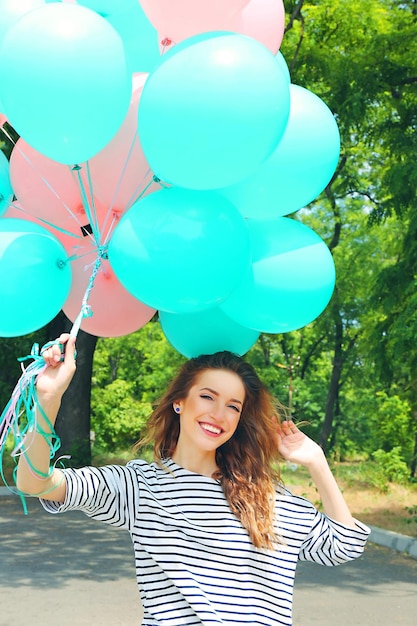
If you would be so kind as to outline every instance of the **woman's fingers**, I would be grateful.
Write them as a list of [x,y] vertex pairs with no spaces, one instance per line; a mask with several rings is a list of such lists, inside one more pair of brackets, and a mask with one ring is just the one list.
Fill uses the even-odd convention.
[[292,420],[286,420],[281,423],[281,427],[284,433],[287,434],[296,433],[298,429],[297,428]]
[[65,359],[64,359],[66,364],[74,365],[74,364],[76,357],[76,351],[75,346],[76,338],[72,336],[69,336],[66,342],[65,347]]
[[59,338],[46,344],[42,349],[41,354],[44,359],[46,364],[50,366],[55,366],[64,360],[67,348],[70,354],[70,356],[74,361],[75,349],[75,338],[70,336],[68,333],[62,333]]

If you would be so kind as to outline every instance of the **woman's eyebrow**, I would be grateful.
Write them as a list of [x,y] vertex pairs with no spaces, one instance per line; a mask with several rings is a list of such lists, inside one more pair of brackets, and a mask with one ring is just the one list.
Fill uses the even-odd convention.
[[[200,391],[204,391],[204,390],[208,391],[214,395],[219,396],[219,393],[213,389],[206,387],[202,388],[201,387]],[[234,402],[238,403],[242,405],[243,404],[241,400],[231,398],[230,400]]]

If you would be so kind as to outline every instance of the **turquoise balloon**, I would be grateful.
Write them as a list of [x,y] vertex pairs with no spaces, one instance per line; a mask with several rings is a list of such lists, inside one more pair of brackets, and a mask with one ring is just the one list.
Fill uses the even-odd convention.
[[114,28],[100,15],[82,6],[60,3],[50,3],[26,13],[8,29],[0,47],[0,81],[4,111],[13,127],[32,147],[55,161],[68,164],[83,162],[98,152],[111,140],[124,120],[131,98],[131,72],[127,62],[122,40]]
[[25,14],[34,9],[45,5],[45,0],[0,0],[0,43],[9,28],[20,18]]
[[249,235],[244,219],[230,202],[213,192],[201,192],[177,188],[168,188],[153,193],[138,202],[126,213],[115,230],[108,247],[109,260],[117,277],[127,290],[142,302],[153,308],[174,313],[189,313],[211,308],[227,298],[250,267],[250,250]]
[[161,58],[158,40],[158,33],[152,25],[137,0],[133,0],[134,5],[124,8],[117,6],[117,10],[112,10],[106,17],[107,21],[112,25],[119,34],[123,42],[128,62],[132,72],[152,72],[159,63]]
[[0,151],[0,216],[4,214],[7,210],[9,205],[12,200],[13,196],[13,188],[12,190],[9,174],[9,162],[7,158],[4,153]]
[[223,189],[222,193],[234,203],[245,217],[260,219],[270,219],[294,212],[310,203],[322,192],[335,172],[340,153],[340,136],[337,124],[331,111],[319,97],[305,88],[295,85],[290,85],[291,104],[289,119],[284,135],[273,153],[258,171],[238,184]]
[[325,242],[310,228],[290,218],[280,217],[275,220],[248,220],[247,224],[251,237],[253,261],[252,267],[233,294],[219,306],[223,311],[239,324],[265,333],[283,333],[298,329],[313,321],[323,312],[333,293],[335,282],[335,269],[332,256]]
[[94,10],[105,18],[119,34],[122,39],[127,59],[132,72],[152,72],[161,59],[158,41],[158,33],[149,20],[138,0],[118,0],[117,4],[114,0],[77,0],[79,4]]
[[138,4],[138,0],[117,0],[117,4],[114,0],[77,0],[77,4],[88,8],[100,14],[104,17],[109,17],[107,16],[116,10],[122,10],[130,8],[134,5]]
[[291,83],[291,78],[289,69],[286,61],[281,51],[277,51],[276,58],[286,77],[289,84]]
[[214,189],[237,183],[253,173],[272,153],[284,133],[289,114],[289,87],[285,74],[274,56],[266,47],[253,39],[233,33],[210,33],[205,37],[190,38],[190,42],[182,42],[180,50],[168,54],[149,77],[145,85],[139,106],[138,127],[142,147],[151,167],[159,178],[181,187],[192,189]]
[[0,223],[0,336],[9,337],[24,335],[43,327],[55,317],[62,307],[69,293],[71,284],[71,270],[65,250],[59,241],[44,228],[34,223],[14,218],[1,218]]
[[159,313],[159,320],[164,333],[167,339],[176,350],[188,358],[192,358],[201,354],[210,354],[220,351],[227,350],[240,355],[245,354],[256,342],[260,333],[251,329],[245,328],[231,319],[217,307],[202,312],[183,314],[173,314],[161,311]]

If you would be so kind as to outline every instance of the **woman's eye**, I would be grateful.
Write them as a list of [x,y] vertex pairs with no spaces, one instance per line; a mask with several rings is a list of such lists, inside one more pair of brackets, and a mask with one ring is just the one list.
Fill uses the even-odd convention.
[[209,395],[206,394],[202,394],[200,397],[204,399],[207,399],[212,400],[213,398]]
[[237,412],[239,413],[240,412],[240,408],[237,406],[233,405],[229,405],[230,407],[231,408]]

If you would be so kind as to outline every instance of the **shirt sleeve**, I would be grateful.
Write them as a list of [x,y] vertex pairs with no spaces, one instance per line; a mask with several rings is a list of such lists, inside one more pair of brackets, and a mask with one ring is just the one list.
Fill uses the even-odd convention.
[[74,510],[80,510],[88,516],[111,525],[129,530],[132,529],[139,505],[139,485],[135,470],[128,466],[105,466],[100,468],[92,467],[86,467],[79,469],[67,469],[63,470],[66,482],[66,497],[63,503],[40,499],[46,511],[54,514]]
[[352,528],[335,521],[324,514],[316,510],[311,530],[304,540],[300,548],[299,559],[303,561],[309,561],[328,566],[334,566],[360,557],[364,550],[370,531],[368,527],[355,519],[356,527]]

